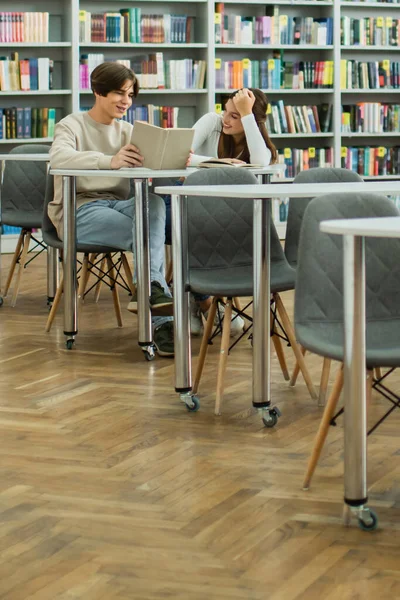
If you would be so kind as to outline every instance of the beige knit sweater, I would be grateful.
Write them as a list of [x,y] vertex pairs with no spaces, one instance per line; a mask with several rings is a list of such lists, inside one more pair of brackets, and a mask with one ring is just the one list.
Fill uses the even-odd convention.
[[[56,125],[54,139],[50,153],[50,162],[51,168],[96,169],[111,169],[111,159],[122,147],[130,142],[132,134],[133,126],[125,121],[115,121],[110,125],[105,125],[94,120],[85,112],[68,115]],[[130,180],[126,178],[92,177],[76,177],[77,207],[97,199],[128,199],[130,190]],[[48,213],[57,230],[59,237],[63,238],[62,176],[54,176],[54,198],[48,208]]]

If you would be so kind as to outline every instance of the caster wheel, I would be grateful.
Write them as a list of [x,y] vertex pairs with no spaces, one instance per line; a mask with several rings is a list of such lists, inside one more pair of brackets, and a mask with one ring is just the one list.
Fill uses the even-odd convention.
[[4,305],[3,304],[3,299],[4,298],[0,297],[0,306]]
[[263,422],[266,427],[271,428],[275,426],[276,425],[281,414],[280,410],[276,407],[273,408],[268,410],[263,416]]
[[69,351],[70,350],[73,348],[74,342],[76,340],[70,339],[66,341],[66,347]]
[[376,529],[378,525],[378,518],[376,514],[372,509],[368,509],[368,510],[363,512],[367,513],[363,518],[359,517],[358,520],[358,524],[360,528],[361,529],[365,531],[372,531]]
[[200,406],[200,402],[198,397],[197,396],[193,396],[189,399],[192,403],[192,405],[190,405],[186,403],[186,407],[189,412],[196,412],[199,410]]
[[156,355],[156,350],[154,346],[150,346],[143,350],[146,361],[153,361]]

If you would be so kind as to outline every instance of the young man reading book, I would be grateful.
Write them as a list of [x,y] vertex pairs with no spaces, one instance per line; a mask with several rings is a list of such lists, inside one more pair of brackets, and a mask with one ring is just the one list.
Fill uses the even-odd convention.
[[[125,121],[120,120],[138,94],[139,86],[133,71],[118,63],[106,62],[96,67],[91,74],[91,85],[96,101],[90,111],[70,114],[56,125],[54,139],[50,153],[51,168],[108,169],[133,168],[142,166],[143,160],[140,149],[130,143],[133,126]],[[135,219],[134,204],[130,196],[130,179],[115,177],[77,177],[77,239],[82,242],[104,245],[134,252]],[[166,316],[172,314],[172,298],[164,278],[165,207],[163,200],[157,195],[149,194],[150,256],[151,293],[150,302],[154,332],[154,341],[161,356],[174,356],[172,317]],[[48,213],[62,240],[62,187],[61,177],[55,177],[55,191],[53,201],[49,204]],[[136,313],[136,298],[133,298],[128,308]]]

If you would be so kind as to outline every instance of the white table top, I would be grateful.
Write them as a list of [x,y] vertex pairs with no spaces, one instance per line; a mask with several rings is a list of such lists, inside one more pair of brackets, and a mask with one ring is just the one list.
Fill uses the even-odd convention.
[[50,161],[49,154],[44,152],[45,153],[19,154],[17,153],[13,154],[9,153],[5,154],[0,154],[0,161],[14,160],[15,161],[42,161],[46,162]]
[[[171,177],[186,177],[199,169],[189,167],[185,169],[167,170],[153,170],[145,168],[122,168],[117,170],[75,169],[51,169],[49,173],[53,175],[76,176],[115,177],[126,178],[141,178],[145,179]],[[266,167],[250,169],[253,174],[275,174],[283,172],[285,165],[271,165]],[[174,191],[178,188],[174,187]]]
[[346,219],[323,221],[320,224],[321,231],[328,233],[342,235],[348,235],[376,237],[400,238],[400,216],[398,217],[364,218],[352,219]]
[[195,196],[208,196],[231,197],[247,199],[278,198],[314,197],[332,193],[344,193],[348,194],[363,193],[396,194],[400,194],[400,181],[379,181],[377,182],[358,182],[298,184],[290,183],[281,184],[249,185],[193,186],[174,187],[170,186],[162,186],[154,188],[156,193]]

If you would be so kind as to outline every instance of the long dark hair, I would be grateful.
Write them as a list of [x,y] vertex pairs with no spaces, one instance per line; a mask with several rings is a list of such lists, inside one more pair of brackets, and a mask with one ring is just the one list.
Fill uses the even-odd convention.
[[[270,164],[275,164],[278,159],[278,154],[276,148],[270,139],[266,127],[266,113],[268,105],[268,100],[266,95],[260,90],[256,88],[247,88],[255,95],[255,101],[252,110],[256,120],[258,127],[267,147],[271,152],[271,159]],[[237,151],[233,137],[224,133],[221,128],[221,133],[218,146],[218,158],[236,158]],[[250,164],[250,153],[244,135],[243,148],[239,158],[245,162]],[[235,91],[227,97],[226,102],[233,99],[237,92]]]

